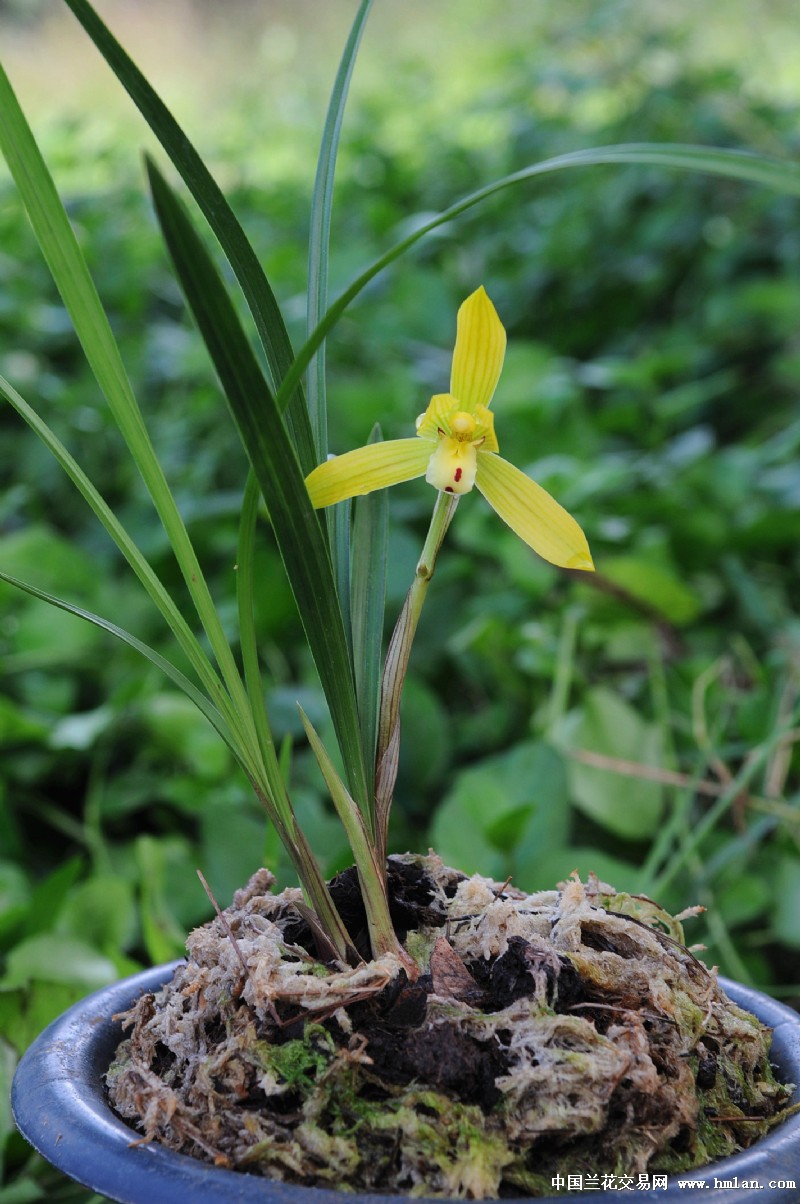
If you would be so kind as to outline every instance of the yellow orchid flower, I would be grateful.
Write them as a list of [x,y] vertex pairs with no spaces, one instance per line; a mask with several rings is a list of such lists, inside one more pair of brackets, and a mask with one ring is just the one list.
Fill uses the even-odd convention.
[[313,507],[323,508],[340,501],[421,476],[439,491],[461,495],[476,486],[503,521],[538,554],[551,563],[566,568],[592,570],[594,566],[585,536],[577,522],[540,486],[499,455],[493,415],[489,408],[502,368],[506,344],[506,332],[483,286],[465,299],[457,314],[457,332],[451,370],[450,393],[435,395],[416,423],[417,437],[370,444],[331,459],[314,469],[305,480]]

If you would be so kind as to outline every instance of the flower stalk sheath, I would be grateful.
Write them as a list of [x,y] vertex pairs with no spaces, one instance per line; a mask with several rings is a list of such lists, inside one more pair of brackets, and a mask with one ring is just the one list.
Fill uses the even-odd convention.
[[429,529],[412,583],[390,640],[382,679],[376,767],[376,837],[380,862],[386,862],[389,811],[398,769],[400,702],[411,650],[421,611],[435,567],[438,554],[458,504],[458,496],[440,492],[437,497]]

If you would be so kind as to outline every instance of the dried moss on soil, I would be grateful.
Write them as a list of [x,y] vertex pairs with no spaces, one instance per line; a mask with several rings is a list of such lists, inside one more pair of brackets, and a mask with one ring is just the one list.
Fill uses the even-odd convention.
[[[789,1098],[768,1064],[770,1031],[727,999],[711,972],[684,945],[681,924],[648,900],[615,892],[594,879],[531,895],[447,869],[436,856],[390,858],[393,920],[422,973],[412,984],[391,956],[350,968],[326,966],[316,958],[311,932],[295,907],[300,891],[272,895],[268,871],[259,871],[223,915],[236,944],[219,918],[191,934],[188,962],[160,992],[144,995],[124,1017],[131,1034],[119,1049],[107,1079],[112,1105],[148,1138],[220,1165],[298,1183],[383,1192],[472,1197],[548,1194],[554,1173],[632,1174],[690,1169],[747,1146],[764,1134]],[[364,916],[355,876],[350,870],[332,882],[332,891],[351,932],[363,934]]]

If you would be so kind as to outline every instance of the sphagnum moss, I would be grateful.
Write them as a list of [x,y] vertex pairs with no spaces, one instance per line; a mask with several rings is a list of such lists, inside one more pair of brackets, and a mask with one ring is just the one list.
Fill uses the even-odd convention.
[[[684,945],[681,923],[649,901],[619,894],[593,878],[532,895],[446,869],[435,856],[390,858],[391,895],[401,937],[419,959],[419,977],[413,982],[389,956],[356,967],[324,966],[296,908],[298,892],[270,893],[271,877],[260,870],[224,915],[189,936],[189,961],[158,994],[143,996],[123,1019],[131,1030],[107,1076],[112,1104],[150,1139],[223,1165],[301,1184],[327,1184],[357,1190],[484,1198],[520,1191],[544,1195],[553,1176],[568,1171],[632,1174],[689,1169],[746,1146],[763,1134],[788,1100],[789,1088],[776,1082],[769,1063],[769,1030],[728,1000],[711,972]],[[353,876],[348,872],[330,885],[336,903],[353,907]]]

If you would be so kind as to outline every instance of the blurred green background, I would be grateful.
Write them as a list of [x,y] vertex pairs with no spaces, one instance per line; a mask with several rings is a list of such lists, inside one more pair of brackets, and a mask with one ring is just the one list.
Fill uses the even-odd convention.
[[[495,403],[500,450],[556,495],[585,526],[599,572],[594,580],[563,574],[533,557],[474,494],[461,503],[421,624],[408,685],[392,849],[436,849],[448,863],[536,889],[590,868],[619,888],[646,891],[676,910],[697,902],[708,909],[687,932],[724,971],[795,1001],[800,995],[800,798],[798,794],[800,493],[800,228],[798,202],[746,184],[653,169],[604,167],[565,173],[503,193],[429,239],[372,283],[335,331],[328,348],[332,443],[337,452],[362,443],[378,418],[387,437],[406,435],[431,394],[446,388],[457,303],[483,282],[510,333],[507,362]],[[199,865],[222,903],[264,862],[291,880],[275,840],[224,747],[187,702],[132,653],[70,617],[0,586],[0,1082],[44,1022],[93,987],[137,967],[180,954],[184,933],[211,910],[194,874]],[[334,217],[333,292],[423,217],[506,172],[566,150],[621,141],[689,141],[797,157],[800,37],[792,4],[704,6],[688,3],[379,0],[365,37],[345,125]],[[181,303],[145,195],[140,151],[154,141],[84,35],[56,0],[0,4],[2,55],[67,202],[163,461],[231,632],[235,629],[233,570],[244,462],[208,361]],[[168,102],[224,186],[267,269],[297,344],[303,335],[308,209],[326,100],[355,3],[108,2],[99,10]],[[167,546],[101,402],[4,169],[0,169],[0,371],[38,408],[86,467],[164,579],[180,589]],[[0,562],[5,570],[115,619],[164,651],[168,639],[131,576],[60,470],[11,410],[0,410]],[[347,863],[345,842],[299,733],[295,699],[324,727],[324,710],[277,554],[261,531],[259,621],[275,731],[292,737],[295,804],[329,873]],[[400,607],[430,514],[430,488],[418,482],[393,490],[389,618]],[[0,1155],[6,1162],[0,1201],[89,1198],[29,1159],[0,1095]]]

